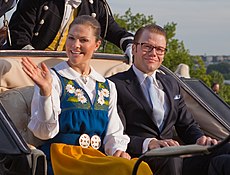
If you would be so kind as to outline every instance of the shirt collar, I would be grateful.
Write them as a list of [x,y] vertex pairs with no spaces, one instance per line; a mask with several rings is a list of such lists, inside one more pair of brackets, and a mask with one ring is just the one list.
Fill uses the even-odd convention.
[[[55,66],[54,67],[55,70],[62,76],[66,78],[71,80],[75,80],[81,78],[81,74],[77,72],[68,65],[66,61],[64,61],[60,63]],[[96,71],[95,70],[93,67],[89,67],[91,68],[91,71],[89,75],[87,76],[94,80],[100,82],[105,82],[105,78],[100,74]]]
[[[143,84],[145,80],[148,75],[139,70],[135,65],[132,66],[134,73],[135,71],[136,77],[137,75],[138,80],[142,86],[142,84]],[[157,87],[159,87],[159,85],[156,79],[156,74],[157,70],[155,70],[152,75],[150,75],[153,79],[154,82]]]
[[82,0],[65,0],[66,4],[68,4],[72,6],[72,7],[76,9],[80,4],[81,4]]

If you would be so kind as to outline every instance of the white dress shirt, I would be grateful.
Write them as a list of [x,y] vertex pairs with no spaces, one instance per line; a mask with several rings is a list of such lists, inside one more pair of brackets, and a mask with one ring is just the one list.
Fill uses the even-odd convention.
[[[51,74],[53,79],[52,84],[52,92],[50,96],[46,97],[40,95],[39,88],[35,84],[35,89],[32,101],[31,114],[31,120],[28,125],[29,128],[34,134],[37,137],[44,140],[52,138],[59,132],[59,122],[58,117],[61,112],[60,103],[60,99],[62,88],[60,80],[56,74],[52,69]],[[130,140],[128,136],[123,134],[124,129],[121,121],[118,115],[117,110],[117,92],[114,83],[108,80],[110,89],[110,96],[108,116],[109,118],[108,128],[104,139],[105,153],[108,155],[112,155],[118,150],[126,151],[128,144]],[[91,71],[87,78],[86,85],[81,77],[81,75],[70,67],[67,62],[63,61],[54,67],[57,72],[62,76],[68,78],[66,79],[74,80],[87,92],[92,102],[95,98],[96,94],[96,81],[101,82],[105,82],[105,78],[97,72],[91,67]]]

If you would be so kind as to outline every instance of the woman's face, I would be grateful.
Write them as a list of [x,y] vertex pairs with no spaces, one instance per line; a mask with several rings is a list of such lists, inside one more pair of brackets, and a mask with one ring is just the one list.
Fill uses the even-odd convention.
[[94,34],[94,29],[90,26],[89,25],[75,24],[70,29],[67,37],[66,44],[66,52],[69,59],[67,61],[70,66],[74,69],[78,69],[85,68],[89,67],[90,61],[94,52],[98,49],[101,43],[100,39],[99,41],[96,40],[96,36]]

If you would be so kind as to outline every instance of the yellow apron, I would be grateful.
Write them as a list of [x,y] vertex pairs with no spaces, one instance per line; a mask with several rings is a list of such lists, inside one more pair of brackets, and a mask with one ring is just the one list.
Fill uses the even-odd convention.
[[[53,170],[55,175],[132,175],[132,171],[137,158],[130,160],[123,158],[111,156],[107,156],[99,151],[91,147],[87,148],[83,148],[79,146],[68,145],[59,143],[55,143],[51,145],[51,159]],[[147,163],[143,162],[139,166],[137,175],[151,175],[153,174],[150,169]]]

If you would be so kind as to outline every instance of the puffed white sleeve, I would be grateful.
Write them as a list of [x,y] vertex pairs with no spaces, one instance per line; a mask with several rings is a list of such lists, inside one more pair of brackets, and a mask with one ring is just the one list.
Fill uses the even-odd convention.
[[60,81],[56,74],[51,69],[51,74],[53,79],[52,84],[52,91],[51,95],[47,97],[43,96],[40,95],[40,91],[39,87],[35,84],[34,91],[34,92],[31,105],[31,119],[28,125],[28,128],[32,131],[34,135],[40,139],[46,140],[47,139],[53,138],[59,131],[59,126],[58,117],[61,111],[60,106],[60,102],[61,86]]
[[128,143],[129,143],[130,139],[127,135],[124,134],[124,128],[117,111],[117,92],[115,86],[115,84],[109,80],[110,90],[110,94],[109,109],[108,113],[109,119],[107,131],[104,139],[104,143],[105,153],[108,155],[113,155],[117,150],[126,151]]

